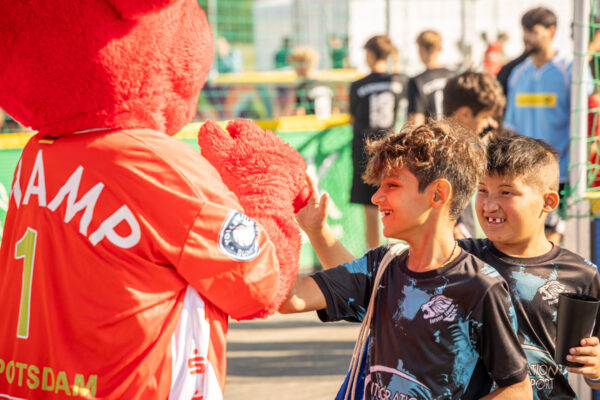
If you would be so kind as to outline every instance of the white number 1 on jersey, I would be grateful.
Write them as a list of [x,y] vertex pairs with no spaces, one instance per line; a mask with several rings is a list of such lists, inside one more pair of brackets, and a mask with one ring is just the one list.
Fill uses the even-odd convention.
[[17,332],[17,338],[28,339],[31,291],[32,278],[33,274],[35,252],[37,232],[28,227],[26,232],[20,240],[16,243],[15,250],[15,259],[24,259],[23,266],[23,275]]

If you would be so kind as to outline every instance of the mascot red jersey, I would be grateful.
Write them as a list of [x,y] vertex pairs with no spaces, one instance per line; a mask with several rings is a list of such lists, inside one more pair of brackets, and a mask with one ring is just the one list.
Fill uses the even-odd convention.
[[205,16],[195,0],[101,0],[79,1],[54,0],[24,1],[0,0],[0,107],[23,124],[37,131],[24,149],[14,175],[0,254],[0,313],[0,399],[82,398],[115,399],[222,399],[225,376],[227,318],[246,319],[270,315],[286,297],[297,270],[300,239],[292,216],[310,197],[304,178],[304,162],[298,153],[270,132],[262,132],[251,121],[233,121],[225,131],[213,123],[205,124],[198,136],[203,156],[171,135],[180,130],[192,117],[212,59],[212,36]]

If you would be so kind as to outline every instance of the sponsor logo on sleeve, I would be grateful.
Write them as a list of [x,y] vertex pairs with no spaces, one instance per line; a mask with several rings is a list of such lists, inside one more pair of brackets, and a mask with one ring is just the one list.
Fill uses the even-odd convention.
[[424,318],[429,320],[431,324],[442,320],[444,321],[451,322],[455,320],[457,315],[457,306],[453,304],[452,300],[442,295],[436,295],[423,305],[420,307],[424,314]]
[[259,248],[257,236],[257,226],[256,221],[245,215],[233,209],[228,215],[221,228],[218,238],[218,246],[220,251],[232,259],[240,261],[248,261],[253,259],[259,254]]

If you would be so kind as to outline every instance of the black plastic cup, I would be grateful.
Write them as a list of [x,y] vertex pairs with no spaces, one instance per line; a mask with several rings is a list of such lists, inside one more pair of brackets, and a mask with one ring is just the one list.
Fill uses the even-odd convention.
[[581,294],[564,292],[559,295],[557,319],[556,347],[554,360],[559,364],[565,365],[571,367],[580,367],[582,364],[567,361],[566,357],[569,353],[569,349],[573,347],[580,347],[580,342],[583,338],[590,337],[595,323],[600,301],[593,297]]

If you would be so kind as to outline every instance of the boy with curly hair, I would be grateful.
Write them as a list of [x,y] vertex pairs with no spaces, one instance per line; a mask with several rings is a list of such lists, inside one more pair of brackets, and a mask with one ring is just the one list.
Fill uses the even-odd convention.
[[[513,310],[506,282],[491,268],[458,247],[453,237],[453,229],[457,219],[468,202],[483,171],[484,155],[474,136],[442,123],[431,123],[409,128],[368,143],[370,157],[365,174],[365,181],[380,186],[372,199],[381,211],[384,236],[407,241],[408,250],[394,257],[377,286],[373,280],[390,246],[377,247],[357,260],[337,241],[324,222],[326,197],[313,196],[313,202],[296,218],[309,237],[325,269],[311,276],[297,279],[290,296],[279,311],[283,313],[317,310],[322,321],[362,321],[373,289],[377,292],[372,310],[364,392],[366,399],[503,399],[531,399],[531,389],[527,379],[527,364],[513,328]],[[490,394],[493,379],[500,387]],[[315,224],[315,214],[324,219]]]
[[[589,261],[567,250],[555,245],[547,239],[544,229],[546,216],[558,206],[559,163],[557,151],[542,140],[516,135],[514,136],[493,138],[487,147],[486,173],[479,180],[475,206],[479,221],[488,239],[469,239],[457,240],[459,247],[481,259],[508,283],[518,328],[517,335],[528,361],[529,382],[536,400],[575,399],[576,395],[567,378],[567,372],[583,374],[588,385],[594,389],[600,389],[600,345],[597,337],[600,326],[600,317],[598,317],[591,337],[581,339],[581,346],[570,349],[569,361],[582,364],[576,368],[557,365],[553,359],[557,326],[558,295],[562,292],[574,292],[600,298],[600,278],[596,266]],[[329,266],[347,261],[351,256],[334,236],[325,222],[327,197],[323,194],[318,205],[309,203],[298,217],[301,227],[307,232],[320,257],[327,260]],[[380,208],[384,219],[387,210]]]

